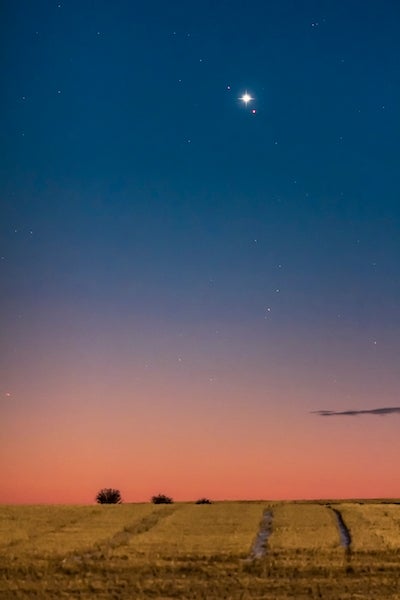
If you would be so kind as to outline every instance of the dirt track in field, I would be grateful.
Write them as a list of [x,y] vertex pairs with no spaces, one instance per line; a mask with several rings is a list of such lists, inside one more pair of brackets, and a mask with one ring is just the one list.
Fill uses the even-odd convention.
[[251,560],[262,558],[266,554],[268,538],[272,532],[272,517],[273,519],[272,511],[268,510],[264,510],[263,517],[260,523],[259,530],[251,548],[249,558]]
[[341,545],[345,548],[347,552],[351,552],[351,547],[352,539],[350,531],[346,524],[340,511],[330,506],[327,507],[332,510],[335,514],[339,531]]

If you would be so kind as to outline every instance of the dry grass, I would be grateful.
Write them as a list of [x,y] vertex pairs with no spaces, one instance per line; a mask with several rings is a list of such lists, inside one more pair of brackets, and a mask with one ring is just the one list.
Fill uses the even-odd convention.
[[[169,506],[155,506],[147,504],[108,506],[40,506],[0,507],[0,600],[33,598],[51,600],[58,598],[141,600],[149,599],[232,600],[262,599],[295,600],[323,598],[327,600],[400,600],[400,533],[398,515],[400,507],[374,503],[366,505],[347,503],[337,505],[345,519],[351,520],[354,550],[350,556],[339,546],[339,536],[332,511],[316,503],[299,504],[287,503],[226,502],[207,505],[180,503]],[[273,530],[265,558],[253,561],[245,560],[266,507],[274,513]],[[381,542],[379,548],[370,543],[371,537],[363,538],[363,528],[372,528]]]
[[52,555],[60,553],[64,554],[70,551],[80,550],[110,538],[126,526],[130,526],[139,521],[154,511],[153,505],[146,504],[128,505],[86,506],[48,506],[44,505],[20,507],[13,506],[1,507],[0,514],[0,528],[1,548],[18,555],[35,553]]
[[370,550],[377,551],[391,549],[400,550],[400,505],[379,503],[379,504],[342,503],[338,507],[342,514],[351,532],[353,540],[352,545],[355,550]]
[[227,504],[222,502],[208,505],[183,504],[167,519],[163,519],[150,531],[131,540],[129,546],[130,550],[144,552],[149,555],[161,555],[165,557],[177,557],[183,554],[204,555],[227,555],[234,554],[246,556],[250,549],[251,543],[257,531],[265,503],[236,503],[232,502],[227,511]]
[[274,507],[273,514],[273,533],[270,539],[270,546],[272,550],[289,549],[311,549],[322,550],[336,548],[339,540],[335,517],[332,512],[323,505],[315,504],[297,504],[283,503]]

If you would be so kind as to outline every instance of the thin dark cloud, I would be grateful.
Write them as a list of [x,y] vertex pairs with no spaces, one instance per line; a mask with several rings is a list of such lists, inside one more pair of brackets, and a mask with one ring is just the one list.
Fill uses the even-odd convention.
[[356,416],[365,414],[372,415],[384,416],[390,414],[400,413],[400,407],[385,407],[381,408],[371,409],[353,410],[335,411],[327,410],[311,411],[315,414],[326,417],[335,416]]

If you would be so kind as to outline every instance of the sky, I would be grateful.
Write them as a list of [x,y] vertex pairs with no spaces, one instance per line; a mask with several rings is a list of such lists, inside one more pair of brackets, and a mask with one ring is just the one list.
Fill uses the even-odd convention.
[[126,502],[146,501],[159,491],[180,500],[331,498],[399,497],[398,458],[400,454],[400,227],[399,180],[400,138],[399,3],[387,0],[256,0],[249,5],[235,0],[119,2],[79,0],[21,0],[2,3],[0,23],[1,98],[0,103],[0,435],[1,503],[93,503],[100,488],[117,487]]

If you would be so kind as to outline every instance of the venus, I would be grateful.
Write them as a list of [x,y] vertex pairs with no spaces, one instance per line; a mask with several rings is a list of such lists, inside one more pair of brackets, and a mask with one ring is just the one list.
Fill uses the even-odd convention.
[[246,91],[240,99],[247,105],[249,102],[253,100],[253,98],[249,95],[247,91]]

